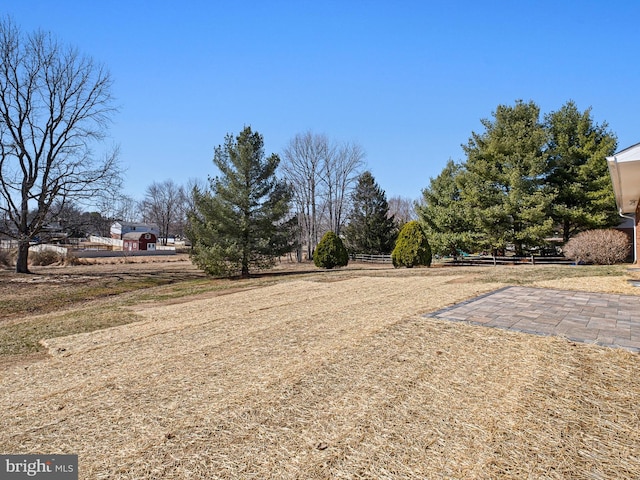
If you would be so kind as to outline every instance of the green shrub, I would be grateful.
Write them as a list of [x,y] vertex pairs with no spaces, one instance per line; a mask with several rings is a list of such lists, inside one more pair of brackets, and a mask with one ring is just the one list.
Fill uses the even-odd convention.
[[627,235],[623,232],[611,229],[591,230],[580,233],[568,241],[563,248],[564,255],[578,263],[587,263],[607,265],[623,262],[629,254],[631,246]]
[[418,221],[411,221],[404,225],[398,236],[395,247],[392,253],[392,261],[395,268],[402,266],[410,268],[414,266],[422,265],[431,266],[432,252],[425,233]]
[[196,242],[193,248],[190,252],[190,256],[192,263],[209,275],[216,277],[230,277],[241,273],[242,254],[234,243],[226,248],[221,245],[217,244],[209,246],[201,242]]
[[326,233],[318,244],[313,255],[314,263],[317,267],[330,269],[337,266],[345,266],[348,264],[349,256],[347,251],[341,239],[333,232],[330,231]]

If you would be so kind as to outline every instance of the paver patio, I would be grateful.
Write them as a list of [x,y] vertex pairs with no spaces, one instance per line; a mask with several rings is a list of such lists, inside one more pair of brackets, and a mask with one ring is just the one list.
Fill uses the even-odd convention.
[[622,348],[640,352],[640,296],[607,294],[525,287],[507,287],[469,300],[426,315],[445,320],[457,321],[542,335],[558,335],[573,341],[595,343],[599,345]]

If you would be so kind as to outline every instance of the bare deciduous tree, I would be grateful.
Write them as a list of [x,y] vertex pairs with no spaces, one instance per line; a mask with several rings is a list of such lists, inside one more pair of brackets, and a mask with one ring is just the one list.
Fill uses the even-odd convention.
[[159,227],[160,239],[163,245],[167,245],[167,240],[170,234],[177,234],[182,235],[184,231],[187,207],[187,196],[184,191],[183,187],[178,185],[171,180],[166,180],[160,183],[155,182],[148,186],[145,193],[145,197],[141,204],[141,210],[145,221],[156,223]]
[[409,222],[418,219],[418,217],[415,209],[416,201],[403,196],[395,196],[388,199],[389,210],[389,215],[393,215],[397,221],[400,227]]
[[356,183],[364,162],[364,151],[360,145],[352,143],[345,143],[336,148],[332,149],[332,153],[325,163],[322,181],[325,187],[324,195],[327,209],[329,229],[339,236],[344,222],[345,213],[348,209],[347,203],[349,198],[349,193]]
[[28,254],[30,243],[42,229],[54,200],[63,207],[67,201],[80,201],[92,198],[117,187],[120,181],[117,161],[117,148],[97,157],[93,150],[104,140],[108,124],[113,113],[111,90],[112,81],[108,72],[89,57],[81,55],[73,48],[64,47],[50,34],[39,31],[29,35],[23,34],[9,18],[0,22],[0,198],[0,215],[8,219],[8,227],[1,233],[18,240],[17,272],[28,273]]
[[290,183],[293,189],[301,235],[300,244],[306,244],[308,260],[312,257],[313,250],[324,233],[329,230],[339,235],[345,219],[345,214],[350,191],[353,187],[363,165],[364,151],[359,145],[348,143],[337,145],[333,143],[324,135],[308,132],[295,135],[284,150],[282,166],[286,180]]
[[95,201],[95,206],[102,217],[110,221],[115,221],[136,222],[141,221],[141,216],[138,207],[138,202],[131,196],[123,194],[119,191],[107,192]]
[[311,259],[313,249],[319,240],[319,233],[318,229],[319,221],[319,194],[321,187],[321,177],[324,166],[332,153],[327,136],[307,132],[303,134],[297,134],[289,143],[284,151],[282,168],[286,179],[292,187],[294,192],[294,200],[298,213],[298,219],[301,233],[307,238],[301,239],[301,243],[306,243],[307,249],[307,258]]

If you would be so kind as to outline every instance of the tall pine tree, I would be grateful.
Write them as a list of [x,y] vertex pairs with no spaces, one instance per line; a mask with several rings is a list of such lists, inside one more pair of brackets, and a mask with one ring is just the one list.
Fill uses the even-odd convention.
[[389,208],[385,193],[379,186],[370,172],[366,171],[358,177],[357,185],[351,195],[352,207],[349,217],[349,223],[343,231],[349,251],[356,253],[371,254],[389,254],[393,248],[397,232],[397,227],[393,216],[389,216]]
[[585,230],[610,227],[619,223],[614,194],[605,157],[612,155],[615,151],[617,143],[615,135],[607,130],[607,124],[598,125],[592,120],[590,108],[581,113],[573,101],[569,101],[559,110],[547,115],[545,124],[549,134],[548,152],[550,156],[550,167],[547,176],[547,182],[556,195],[552,207],[552,216],[561,233],[565,243],[574,235]]
[[429,186],[423,190],[422,204],[418,207],[418,212],[429,238],[429,243],[434,253],[441,255],[457,256],[462,251],[470,251],[474,249],[477,242],[478,234],[474,232],[474,225],[470,210],[465,203],[461,201],[461,192],[457,182],[463,167],[450,159],[442,172],[435,178],[431,178]]
[[522,254],[524,247],[544,245],[544,238],[552,232],[553,222],[549,215],[553,195],[545,188],[545,175],[548,170],[548,156],[545,151],[546,132],[539,120],[540,108],[533,102],[525,103],[518,100],[514,106],[499,105],[494,114],[494,120],[482,119],[485,131],[479,134],[474,132],[464,148],[467,156],[466,170],[460,177],[462,198],[473,211],[477,230],[482,234],[484,247],[495,251],[504,249],[509,245],[514,245],[516,254]]
[[280,161],[278,155],[273,154],[265,158],[262,135],[247,127],[236,137],[227,134],[224,145],[216,147],[213,161],[221,175],[210,180],[210,192],[194,191],[194,210],[190,215],[190,237],[193,245],[192,260],[197,266],[212,275],[233,275],[239,273],[246,278],[252,269],[261,269],[273,266],[275,259],[291,249],[291,226],[287,219],[291,194],[290,188],[276,177],[276,170]]

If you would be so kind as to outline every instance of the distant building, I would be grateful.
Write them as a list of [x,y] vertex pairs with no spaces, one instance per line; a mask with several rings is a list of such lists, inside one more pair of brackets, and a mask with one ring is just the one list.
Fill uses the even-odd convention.
[[155,234],[147,232],[130,232],[123,235],[123,251],[154,251],[156,248],[157,237]]
[[156,239],[159,234],[159,229],[156,224],[152,224],[129,222],[116,222],[111,225],[110,232],[111,238],[115,239],[124,240],[124,235],[131,233],[150,233],[156,236]]

